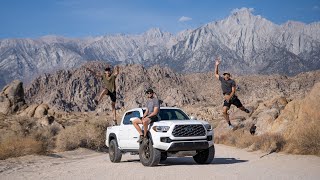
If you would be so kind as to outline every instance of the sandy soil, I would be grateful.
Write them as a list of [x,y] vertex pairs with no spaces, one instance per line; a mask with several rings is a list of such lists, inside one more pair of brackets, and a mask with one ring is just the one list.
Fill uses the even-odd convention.
[[212,164],[206,165],[196,165],[191,157],[175,158],[168,158],[168,160],[156,167],[145,167],[140,163],[137,155],[133,155],[127,154],[123,156],[121,163],[114,164],[110,162],[108,154],[83,149],[44,156],[28,156],[17,158],[13,158],[0,161],[0,179],[127,179],[145,179],[149,180],[154,179],[176,179],[236,179],[320,179],[320,157],[312,156],[289,155],[274,153],[260,158],[266,154],[259,152],[251,152],[222,145],[216,145],[216,156]]

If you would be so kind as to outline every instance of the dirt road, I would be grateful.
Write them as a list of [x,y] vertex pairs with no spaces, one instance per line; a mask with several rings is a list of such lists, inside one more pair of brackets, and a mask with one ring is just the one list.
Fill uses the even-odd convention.
[[168,158],[168,160],[156,167],[144,167],[139,161],[138,156],[134,156],[127,154],[123,156],[121,163],[111,163],[106,153],[100,153],[84,149],[80,149],[73,151],[49,155],[50,156],[28,156],[0,161],[0,179],[82,179],[144,179],[148,180],[155,179],[173,179],[177,180],[184,179],[262,179],[320,179],[320,158],[315,156],[305,156],[289,155],[274,153],[260,158],[265,153],[257,152],[249,152],[231,147],[220,145],[216,145],[216,156],[212,164],[206,165],[196,165],[191,157],[177,158]]

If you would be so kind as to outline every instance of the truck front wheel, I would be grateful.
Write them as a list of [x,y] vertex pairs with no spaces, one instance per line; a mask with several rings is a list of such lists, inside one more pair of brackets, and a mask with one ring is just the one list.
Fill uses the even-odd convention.
[[211,163],[213,159],[215,154],[215,150],[214,145],[212,146],[207,149],[203,150],[199,150],[195,156],[193,156],[194,161],[199,164],[207,164]]
[[109,147],[109,157],[111,161],[111,162],[116,163],[120,162],[122,157],[122,154],[119,148],[118,149],[118,145],[116,139],[112,139],[110,142]]
[[161,157],[161,152],[157,149],[153,148],[153,146],[149,139],[149,142],[144,141],[140,144],[139,151],[139,155],[141,163],[145,166],[149,166],[149,167],[158,165],[160,161]]
[[167,158],[167,152],[163,152],[161,153],[161,157],[160,161],[165,161]]

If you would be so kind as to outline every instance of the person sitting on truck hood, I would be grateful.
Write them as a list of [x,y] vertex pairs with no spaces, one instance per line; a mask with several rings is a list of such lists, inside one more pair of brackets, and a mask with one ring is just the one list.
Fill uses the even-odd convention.
[[[133,124],[136,129],[140,135],[140,137],[138,141],[136,142],[140,143],[142,142],[145,137],[146,139],[148,129],[148,125],[152,122],[158,121],[160,119],[159,116],[160,106],[158,98],[157,99],[154,95],[154,91],[153,90],[149,88],[145,93],[146,93],[148,99],[146,103],[146,110],[141,118],[138,118],[132,121]],[[144,129],[144,133],[142,133],[142,131],[139,125],[139,124],[143,124]]]

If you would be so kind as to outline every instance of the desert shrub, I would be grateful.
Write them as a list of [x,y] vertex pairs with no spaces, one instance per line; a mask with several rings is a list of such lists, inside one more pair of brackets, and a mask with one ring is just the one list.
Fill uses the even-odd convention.
[[271,134],[267,133],[262,135],[254,137],[253,144],[251,145],[251,149],[254,150],[261,150],[271,152],[277,152],[281,151],[284,147],[286,143],[286,141],[281,134]]
[[288,145],[286,149],[287,152],[297,154],[311,154],[320,156],[320,120],[317,121],[303,124],[296,129],[294,134],[290,137],[288,141],[289,141]]
[[43,151],[44,151],[42,142],[36,140],[30,137],[23,137],[9,136],[11,137],[6,137],[0,144],[0,159],[5,159],[11,157],[16,157],[31,154],[36,154],[43,153]]
[[3,118],[0,124],[1,125],[0,134],[1,132],[0,141],[0,159],[4,159],[10,157],[16,157],[31,154],[39,154],[45,153],[52,150],[55,146],[54,137],[54,132],[57,131],[51,128],[53,127],[42,127],[37,125],[36,119],[27,117],[13,116],[8,116]]
[[43,150],[41,151],[46,152],[51,152],[55,147],[55,130],[53,130],[53,127],[41,127],[31,132],[27,137],[29,137],[39,142],[41,142],[42,148]]
[[273,151],[278,151],[282,150],[286,143],[285,139],[279,134],[269,134],[267,133],[262,135],[256,136],[257,135],[253,136],[248,132],[242,129],[232,132],[228,132],[217,137],[215,137],[215,143],[222,144],[224,144],[241,148],[249,148],[252,150]]
[[67,150],[72,150],[81,147],[97,150],[100,150],[103,146],[104,148],[105,140],[105,132],[108,125],[108,123],[104,120],[91,120],[89,121],[81,122],[73,126],[67,127],[58,134],[57,137],[56,145],[57,149],[62,151]]

